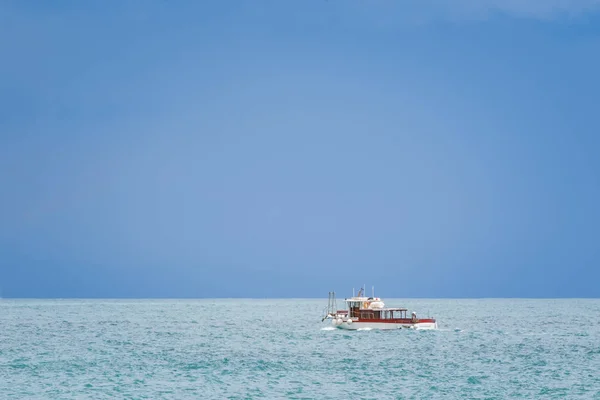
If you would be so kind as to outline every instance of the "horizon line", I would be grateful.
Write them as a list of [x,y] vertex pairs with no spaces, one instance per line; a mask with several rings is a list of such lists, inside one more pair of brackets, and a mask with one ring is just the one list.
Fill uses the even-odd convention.
[[[325,297],[0,297],[0,300],[311,300],[326,299]],[[510,296],[506,297],[386,297],[390,299],[417,300],[574,300],[578,299],[593,300],[600,300],[600,297],[513,297]]]

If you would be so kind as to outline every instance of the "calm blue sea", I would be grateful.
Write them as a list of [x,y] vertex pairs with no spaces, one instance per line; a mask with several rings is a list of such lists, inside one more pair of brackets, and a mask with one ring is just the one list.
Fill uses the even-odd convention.
[[600,300],[386,300],[387,306],[405,306],[421,315],[429,314],[439,319],[438,331],[344,331],[327,329],[328,324],[319,322],[327,300],[5,300],[0,300],[0,399],[399,399],[506,399],[510,398],[543,399],[600,399]]

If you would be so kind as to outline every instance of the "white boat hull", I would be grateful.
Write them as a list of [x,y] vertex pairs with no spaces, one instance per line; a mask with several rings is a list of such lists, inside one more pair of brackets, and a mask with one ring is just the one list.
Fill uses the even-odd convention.
[[334,320],[332,325],[340,329],[351,330],[384,330],[407,329],[428,330],[437,329],[437,323],[435,322],[407,323],[368,322],[352,322],[350,323],[346,321],[339,323]]

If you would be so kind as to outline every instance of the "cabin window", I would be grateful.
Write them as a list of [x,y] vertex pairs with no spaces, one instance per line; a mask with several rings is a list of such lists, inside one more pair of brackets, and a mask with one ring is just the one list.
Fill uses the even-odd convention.
[[374,315],[373,312],[367,312],[363,311],[362,313],[361,311],[361,317],[359,318],[366,319],[374,319]]

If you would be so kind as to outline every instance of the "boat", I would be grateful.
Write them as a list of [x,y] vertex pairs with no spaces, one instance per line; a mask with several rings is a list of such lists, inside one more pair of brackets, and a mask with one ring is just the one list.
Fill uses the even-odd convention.
[[421,318],[417,316],[416,312],[412,312],[408,317],[408,309],[404,308],[392,308],[386,307],[382,299],[374,296],[374,289],[371,297],[364,296],[364,288],[361,288],[356,296],[344,299],[346,305],[346,309],[342,310],[337,309],[336,297],[335,292],[329,292],[329,296],[328,305],[322,320],[330,319],[332,326],[340,329],[351,330],[363,330],[378,329],[382,330],[405,329],[437,329],[437,321],[433,318]]

